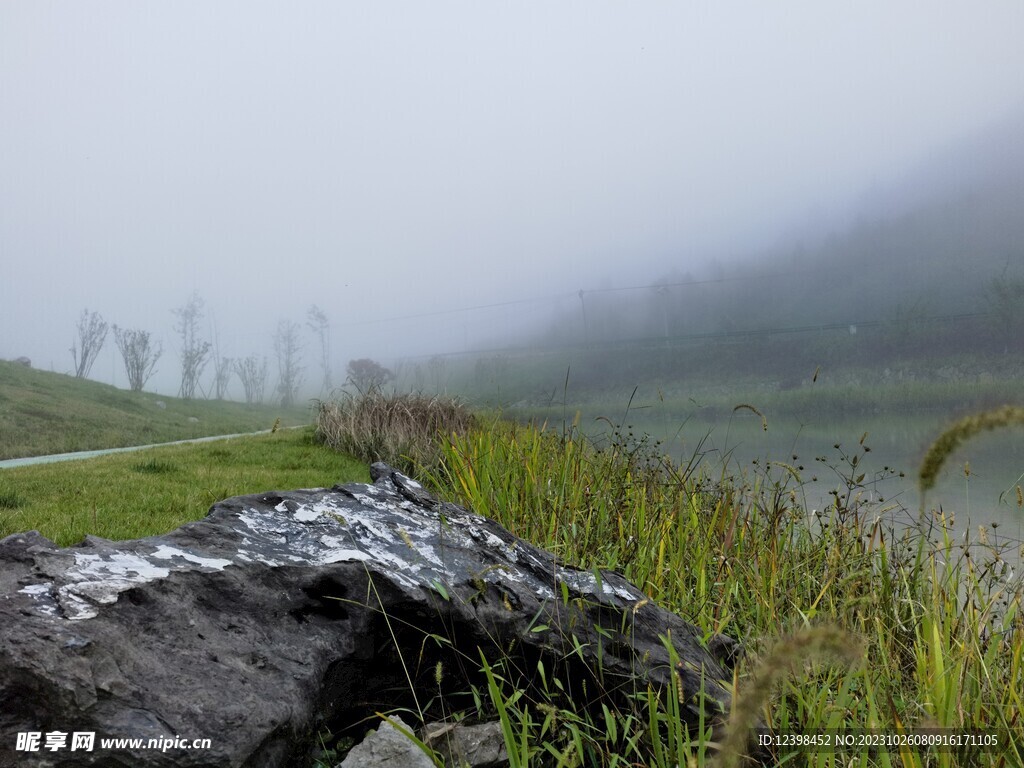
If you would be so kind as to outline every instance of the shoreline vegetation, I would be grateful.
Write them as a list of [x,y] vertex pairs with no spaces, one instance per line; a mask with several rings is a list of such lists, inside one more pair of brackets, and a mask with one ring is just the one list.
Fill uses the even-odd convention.
[[[983,529],[955,536],[938,500],[922,510],[917,527],[897,526],[872,505],[857,503],[858,467],[871,444],[864,440],[834,469],[847,483],[829,508],[812,517],[802,505],[798,471],[780,462],[765,462],[738,476],[695,461],[669,461],[644,437],[618,428],[599,446],[587,439],[573,420],[526,424],[506,420],[499,412],[470,411],[442,397],[389,396],[370,397],[318,403],[316,428],[193,446],[177,446],[51,466],[29,467],[0,471],[0,536],[34,527],[65,546],[88,534],[132,539],[164,531],[201,516],[218,498],[276,487],[310,487],[366,478],[366,462],[382,459],[410,471],[442,498],[463,503],[576,567],[619,571],[659,604],[707,631],[738,637],[746,649],[737,671],[731,745],[742,745],[755,717],[777,733],[810,734],[873,728],[889,734],[934,727],[996,736],[999,747],[879,751],[852,747],[817,753],[779,747],[773,759],[794,765],[861,766],[1012,766],[1024,764],[1024,629],[1021,579]],[[688,766],[730,764],[716,733],[682,729],[674,693],[636,686],[626,705],[566,694],[557,670],[526,671],[533,684],[514,688],[510,681],[524,679],[514,647],[501,658],[471,659],[487,673],[488,689],[469,691],[458,701],[433,700],[412,717],[500,721],[512,765]],[[325,723],[318,765],[327,765],[347,747],[338,724]]]
[[[997,735],[999,749],[935,750],[915,747],[891,753],[857,749],[820,753],[781,750],[775,757],[813,765],[870,765],[935,766],[1024,764],[1024,626],[1021,619],[1022,582],[981,528],[975,536],[957,536],[944,512],[922,509],[917,527],[898,525],[875,505],[858,503],[859,465],[871,448],[864,439],[834,467],[846,486],[813,521],[800,503],[799,472],[775,461],[737,478],[696,463],[677,463],[661,458],[646,437],[615,428],[611,442],[598,447],[580,433],[577,421],[553,430],[544,425],[511,423],[492,414],[467,429],[441,434],[425,426],[420,441],[437,443],[417,472],[444,498],[458,500],[577,567],[618,570],[656,602],[706,630],[739,637],[748,651],[737,677],[732,745],[741,744],[758,715],[776,733],[811,734],[872,728],[891,734],[929,727]],[[632,710],[602,710],[545,687],[491,692],[510,753],[517,750],[520,765],[695,765],[728,760],[726,751],[715,759],[711,733],[673,733],[672,696],[637,695]],[[349,435],[350,444],[379,446],[361,456],[366,460],[397,460],[379,449],[391,421],[383,407],[377,417],[364,413],[359,422],[365,433]],[[317,429],[322,438],[338,429],[334,409],[321,407]],[[921,479],[926,482],[943,458],[942,437]],[[434,424],[432,399],[423,401],[423,424]],[[966,438],[962,425],[951,426],[952,436]],[[492,662],[511,671],[515,658]],[[985,424],[1013,421],[995,414]]]

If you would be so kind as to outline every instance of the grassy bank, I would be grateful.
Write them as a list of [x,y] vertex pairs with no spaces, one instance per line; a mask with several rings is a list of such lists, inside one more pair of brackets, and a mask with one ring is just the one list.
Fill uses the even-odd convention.
[[[619,570],[655,601],[707,631],[739,637],[747,648],[735,681],[736,713],[758,716],[779,733],[809,734],[876,727],[889,734],[929,726],[994,735],[999,747],[939,751],[919,747],[877,752],[857,748],[818,753],[779,750],[777,760],[796,766],[1024,766],[1024,625],[1020,579],[1011,580],[1003,556],[985,531],[955,539],[943,514],[930,515],[916,528],[894,527],[877,508],[855,504],[842,494],[814,520],[802,509],[800,469],[776,461],[735,479],[713,468],[667,462],[626,432],[597,448],[571,422],[557,432],[481,417],[454,428],[433,422],[430,406],[405,408],[423,418],[402,421],[401,439],[385,440],[387,419],[351,419],[346,423],[370,430],[346,435],[351,444],[371,447],[367,457],[395,461],[388,448],[420,457],[411,467],[444,498],[467,504],[572,565]],[[366,479],[366,467],[316,442],[311,432],[298,430],[229,441],[162,448],[77,462],[0,471],[0,534],[33,528],[66,545],[88,533],[118,539],[151,535],[200,517],[214,500],[235,494]],[[430,703],[451,719],[498,719],[514,765],[685,766],[711,764],[715,752],[711,731],[682,729],[675,692],[636,686],[631,696],[613,701],[598,696],[601,671],[591,680],[565,680],[556,669],[525,670],[514,646],[503,657],[482,659],[467,651],[466,661],[484,669],[489,685],[456,700]],[[862,443],[839,470],[856,489],[858,465],[870,447]],[[430,441],[413,454],[408,445]],[[534,680],[517,688],[510,680]]]
[[[758,717],[779,733],[810,734],[873,728],[890,735],[926,727],[975,732],[999,739],[998,746],[940,750],[917,747],[885,752],[854,748],[818,753],[779,749],[776,758],[792,765],[839,766],[1016,766],[1024,764],[1024,628],[1020,580],[1011,578],[1002,550],[989,544],[988,531],[955,539],[943,514],[930,515],[916,527],[897,526],[875,507],[851,503],[862,477],[856,468],[871,448],[863,443],[835,470],[846,477],[848,491],[813,520],[800,505],[802,479],[798,469],[778,462],[736,480],[705,466],[668,464],[650,450],[647,443],[623,433],[598,450],[571,423],[563,433],[496,421],[440,441],[441,460],[420,470],[443,497],[457,499],[569,562],[588,568],[618,569],[654,600],[706,630],[740,637],[748,650],[736,680],[736,711]],[[500,718],[514,765],[702,765],[712,760],[711,732],[681,732],[672,691],[637,691],[628,707],[566,694],[555,672],[545,669],[536,683],[518,689],[500,681],[523,678],[514,649],[506,657],[484,660],[494,680],[476,710],[451,715]],[[596,677],[589,690],[601,690]]]
[[167,446],[83,460],[0,470],[0,537],[16,532],[35,529],[64,547],[76,543],[87,533],[116,540],[144,537],[170,531],[184,523],[202,518],[214,502],[227,497],[269,490],[330,486],[338,482],[368,479],[367,465],[314,443],[311,429],[299,429],[192,445]]
[[[799,472],[781,464],[738,483],[723,483],[704,469],[666,465],[635,441],[620,441],[599,452],[572,430],[567,436],[496,423],[491,429],[450,441],[436,485],[571,563],[619,570],[654,600],[701,627],[743,639],[750,653],[737,680],[737,700],[779,732],[806,733],[873,727],[889,732],[924,726],[999,732],[1004,746],[998,751],[935,752],[924,749],[871,757],[866,749],[790,757],[799,765],[845,765],[855,757],[860,765],[1024,765],[1024,627],[1020,612],[1020,581],[1008,582],[1000,552],[982,543],[951,539],[944,519],[930,517],[920,529],[898,531],[872,508],[836,504],[812,524],[799,505]],[[532,754],[575,752],[581,765],[596,757],[599,764],[683,765],[705,753],[704,734],[689,734],[693,743],[665,756],[650,739],[649,715],[641,710],[614,713],[617,721],[633,727],[614,729],[568,700],[554,702],[579,732],[544,731],[542,711],[553,702],[523,696],[512,707],[518,728],[529,734]],[[852,664],[823,664],[810,653],[815,644],[800,636],[821,625],[836,628],[846,646],[859,649]],[[751,694],[764,700],[744,705]],[[775,661],[765,664],[774,645]],[[781,679],[765,687],[765,677]]]
[[833,338],[826,343],[819,339],[733,343],[673,345],[635,343],[592,348],[581,347],[437,359],[427,370],[422,362],[404,366],[400,384],[410,389],[458,393],[477,403],[507,407],[515,402],[538,407],[564,402],[587,404],[602,402],[620,403],[638,386],[641,397],[652,398],[661,393],[666,399],[684,401],[691,397],[714,406],[717,398],[731,399],[779,395],[778,406],[802,413],[861,413],[889,405],[916,409],[981,408],[1020,398],[1024,359],[1018,350],[999,353],[947,349],[933,339],[887,347],[863,334]]
[[131,392],[88,380],[32,369],[6,361],[0,361],[0,459],[166,442],[197,437],[248,432],[270,428],[278,417],[282,427],[305,424],[311,420],[309,407],[248,406],[224,401],[186,400],[147,393]]
[[582,392],[554,390],[545,400],[536,398],[504,408],[508,416],[540,417],[553,423],[569,416],[578,408],[610,414],[620,414],[632,394],[635,407],[655,407],[660,413],[683,415],[699,410],[707,415],[728,414],[738,402],[758,402],[758,407],[777,416],[806,419],[815,417],[840,418],[885,413],[938,413],[947,418],[1020,400],[1024,393],[1018,381],[955,382],[921,381],[898,381],[861,383],[855,378],[842,382],[811,382],[814,370],[810,370],[805,380],[792,388],[779,389],[776,384],[747,377],[719,383],[702,382],[689,385],[676,383],[664,388],[649,385],[618,390]]

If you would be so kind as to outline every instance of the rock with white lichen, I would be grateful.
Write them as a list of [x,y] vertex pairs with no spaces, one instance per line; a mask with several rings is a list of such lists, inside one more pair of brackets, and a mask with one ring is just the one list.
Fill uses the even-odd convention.
[[[486,689],[480,659],[512,658],[527,677],[509,684],[528,684],[539,666],[587,687],[588,695],[624,695],[651,685],[682,695],[682,716],[692,723],[720,721],[728,705],[736,643],[719,635],[705,642],[705,633],[646,600],[642,592],[616,573],[575,570],[467,509],[435,499],[416,482],[380,463],[370,468],[374,483],[241,496],[217,503],[205,518],[158,537],[117,543],[90,537],[77,546],[62,549],[33,531],[0,539],[0,764],[25,766],[281,766],[301,764],[323,731],[360,738],[379,712],[424,709],[425,718],[441,719],[439,685],[446,696]],[[679,662],[671,665],[663,638],[670,638]],[[104,739],[139,740],[114,745]]]

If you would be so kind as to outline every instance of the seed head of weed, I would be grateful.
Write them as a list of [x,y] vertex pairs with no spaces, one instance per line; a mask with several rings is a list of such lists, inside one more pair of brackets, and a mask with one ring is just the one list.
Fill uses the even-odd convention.
[[734,413],[739,410],[749,410],[761,418],[763,431],[767,431],[768,427],[766,418],[757,408],[752,405],[744,403],[736,405],[733,409]]
[[751,687],[742,695],[734,698],[732,715],[726,729],[718,759],[717,768],[730,768],[738,764],[739,758],[745,754],[751,730],[757,725],[759,712],[768,698],[774,685],[799,661],[832,656],[850,665],[863,656],[862,644],[857,638],[841,628],[824,625],[802,630],[789,637],[779,641],[756,669]]
[[938,475],[945,461],[961,444],[982,432],[1018,424],[1024,424],[1024,408],[1016,406],[1005,406],[1000,408],[989,410],[960,419],[942,433],[930,446],[919,470],[919,486],[922,494],[934,487]]

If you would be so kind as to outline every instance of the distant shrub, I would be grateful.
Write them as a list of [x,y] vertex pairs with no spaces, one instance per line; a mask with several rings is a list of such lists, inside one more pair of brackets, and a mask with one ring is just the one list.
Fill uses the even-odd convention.
[[368,395],[372,393],[380,393],[387,382],[394,378],[394,374],[389,370],[372,359],[364,358],[350,361],[347,366],[348,382],[362,395]]
[[420,475],[436,466],[441,452],[440,443],[442,437],[453,433],[464,434],[475,422],[470,410],[455,399],[411,394],[385,395],[376,390],[366,394],[357,396],[345,395],[337,401],[319,402],[316,423],[316,437],[318,441],[336,450],[348,453],[367,462],[384,461],[405,472]]

